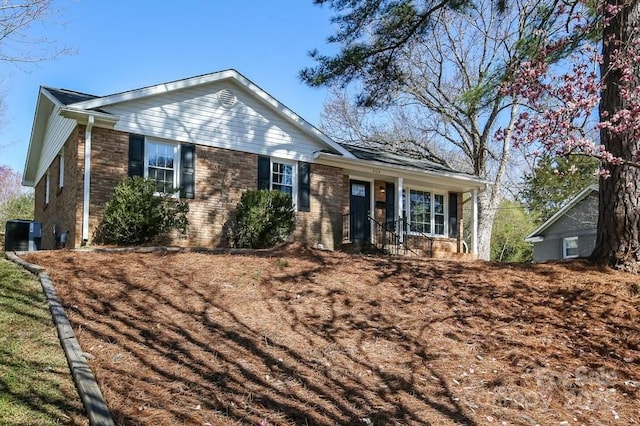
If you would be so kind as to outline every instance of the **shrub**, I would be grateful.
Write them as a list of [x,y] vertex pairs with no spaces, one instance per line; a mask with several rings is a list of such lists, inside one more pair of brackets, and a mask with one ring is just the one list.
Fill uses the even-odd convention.
[[236,220],[233,227],[232,234],[233,242],[236,247],[255,248],[268,248],[287,241],[295,227],[295,212],[290,195],[280,191],[256,190],[249,190],[243,194],[236,210]]
[[188,203],[167,195],[155,195],[155,182],[141,177],[133,177],[123,181],[116,186],[112,197],[105,205],[103,218],[95,236],[99,242],[122,245],[135,245],[153,241],[174,229],[184,234],[188,225],[188,220],[186,216],[189,210]]

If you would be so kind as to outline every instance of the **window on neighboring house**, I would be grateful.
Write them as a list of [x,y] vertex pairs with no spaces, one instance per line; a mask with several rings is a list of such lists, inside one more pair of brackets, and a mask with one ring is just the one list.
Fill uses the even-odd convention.
[[64,160],[64,147],[60,152],[58,156],[59,160],[59,164],[58,175],[59,177],[58,182],[58,186],[59,188],[63,188],[64,184],[64,167],[65,169]]
[[178,187],[178,173],[176,172],[179,161],[179,145],[159,142],[147,140],[145,146],[145,165],[144,176],[149,179],[155,181],[157,193],[170,194]]
[[446,223],[445,219],[446,215],[445,198],[444,194],[434,194],[428,191],[409,189],[409,198],[407,201],[406,191],[403,191],[403,215],[408,221],[408,231],[411,232],[442,236],[446,235]]
[[48,171],[47,172],[45,178],[45,204],[49,204],[50,200],[50,175]]
[[563,258],[567,259],[568,258],[573,258],[578,257],[579,253],[579,243],[578,245],[579,240],[577,236],[572,237],[567,237],[563,239]]

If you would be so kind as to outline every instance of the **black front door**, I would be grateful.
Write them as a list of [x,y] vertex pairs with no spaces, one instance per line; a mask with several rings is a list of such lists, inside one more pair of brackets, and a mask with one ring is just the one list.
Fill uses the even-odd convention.
[[370,242],[370,226],[368,218],[370,211],[370,186],[369,182],[350,180],[350,209],[351,215],[350,220],[351,240],[354,242]]

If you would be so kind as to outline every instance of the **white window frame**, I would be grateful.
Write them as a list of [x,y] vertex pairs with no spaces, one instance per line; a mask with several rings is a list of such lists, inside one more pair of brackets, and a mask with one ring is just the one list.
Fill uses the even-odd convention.
[[58,183],[58,188],[61,189],[64,187],[64,173],[65,165],[64,152],[64,148],[62,148],[59,154],[59,163],[58,178],[59,176]]
[[[180,184],[180,177],[181,167],[180,162],[181,156],[179,143],[148,138],[145,138],[144,155],[144,178],[149,180],[149,168],[150,146],[151,144],[162,145],[170,147],[173,149],[173,188],[179,188]],[[172,194],[166,194],[155,191],[155,195],[170,195],[173,197],[179,197],[179,190]]]
[[[575,258],[579,257],[579,237],[577,236],[574,236],[570,237],[564,237],[562,241],[563,241],[563,246],[562,255],[563,259],[568,259]],[[577,251],[575,255],[568,255],[567,252],[569,248],[569,242],[572,242],[575,241],[575,247],[576,251]]]
[[291,166],[292,172],[292,195],[291,193],[293,207],[297,208],[298,182],[298,172],[297,168],[298,164],[294,161],[270,157],[269,182],[269,189],[274,191],[274,183],[273,179],[274,171],[274,164],[280,164],[287,165]]
[[50,201],[50,175],[49,171],[47,171],[45,177],[45,205],[48,205]]
[[[405,218],[407,222],[407,233],[410,235],[427,235],[431,237],[439,237],[448,238],[448,209],[449,207],[447,201],[449,196],[449,192],[442,192],[427,188],[406,186],[401,189],[406,194],[403,205],[403,208],[406,215]],[[412,190],[430,194],[430,225],[431,232],[427,233],[417,232],[411,232],[411,225],[410,195]],[[443,230],[443,234],[436,234],[435,231],[436,224],[435,219],[435,196],[441,196],[443,199],[443,210],[444,217]]]

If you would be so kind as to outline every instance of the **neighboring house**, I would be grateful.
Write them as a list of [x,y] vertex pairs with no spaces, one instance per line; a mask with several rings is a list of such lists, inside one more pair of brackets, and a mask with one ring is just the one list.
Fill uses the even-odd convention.
[[598,215],[598,187],[593,185],[586,188],[570,200],[551,217],[527,237],[525,241],[533,243],[534,255],[534,262],[541,262],[549,260],[556,260],[590,256],[595,246]]
[[339,249],[343,243],[370,243],[387,250],[426,240],[433,255],[462,252],[462,193],[469,193],[474,201],[486,182],[474,176],[450,170],[429,162],[358,148],[347,148],[336,143],[235,70],[228,70],[105,96],[95,96],[62,89],[40,88],[23,180],[24,185],[35,187],[35,220],[43,223],[42,249],[55,248],[62,234],[66,233],[68,249],[91,243],[105,204],[117,183],[129,176],[139,175],[156,180],[159,186],[182,188],[179,195],[190,203],[189,228],[187,236],[175,236],[171,244],[198,247],[225,247],[229,245],[227,227],[242,193],[251,188],[279,189],[291,194],[296,208],[296,227],[294,239],[318,248]]

